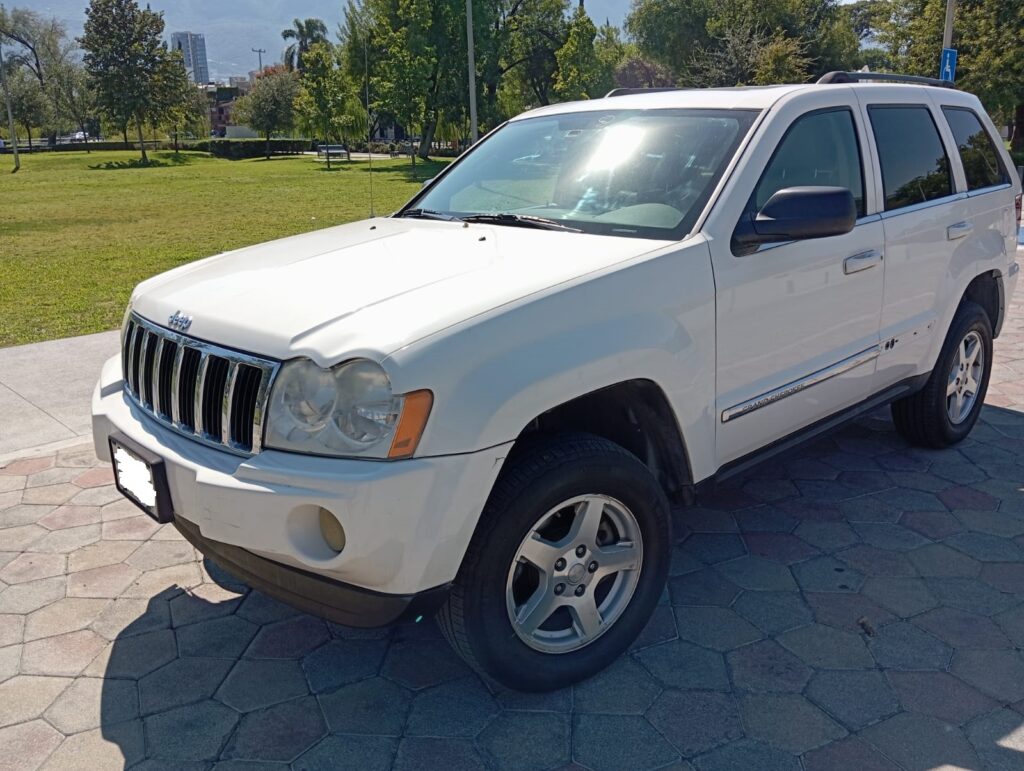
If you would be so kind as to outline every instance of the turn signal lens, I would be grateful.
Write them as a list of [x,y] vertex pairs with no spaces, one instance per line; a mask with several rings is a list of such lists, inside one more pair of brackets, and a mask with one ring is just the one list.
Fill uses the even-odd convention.
[[415,452],[423,432],[432,407],[433,398],[431,390],[420,390],[404,395],[402,410],[391,446],[388,457],[394,459],[411,457]]

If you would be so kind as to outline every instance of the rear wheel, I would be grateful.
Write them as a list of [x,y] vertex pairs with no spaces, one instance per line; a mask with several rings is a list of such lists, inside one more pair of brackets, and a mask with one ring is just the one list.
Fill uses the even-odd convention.
[[551,690],[582,680],[600,671],[626,650],[646,624],[660,596],[668,570],[670,538],[668,504],[658,483],[638,458],[608,440],[580,434],[542,440],[512,459],[494,488],[439,623],[448,641],[473,667],[507,687],[530,691]]
[[959,442],[970,433],[979,416],[987,389],[992,363],[992,330],[988,315],[979,305],[965,300],[957,311],[935,366],[924,388],[917,393],[893,403],[891,410],[895,426],[901,435],[912,444],[935,448],[942,448]]

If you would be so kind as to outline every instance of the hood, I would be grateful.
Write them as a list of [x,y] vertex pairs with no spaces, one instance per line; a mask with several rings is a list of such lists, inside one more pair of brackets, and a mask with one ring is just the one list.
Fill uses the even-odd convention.
[[139,284],[132,300],[135,312],[162,326],[176,312],[193,318],[188,334],[213,343],[280,359],[307,355],[325,367],[348,355],[384,356],[421,338],[473,316],[664,245],[661,241],[425,220],[377,218],[252,246],[185,265]]

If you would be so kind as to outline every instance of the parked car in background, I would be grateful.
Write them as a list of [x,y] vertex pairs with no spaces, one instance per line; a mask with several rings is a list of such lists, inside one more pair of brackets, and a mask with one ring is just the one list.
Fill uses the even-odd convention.
[[616,659],[642,631],[664,589],[672,544],[670,504],[687,504],[712,483],[888,402],[897,430],[912,444],[941,449],[964,439],[978,420],[992,365],[993,348],[1019,274],[1015,237],[1021,218],[1021,184],[990,120],[974,96],[928,81],[862,82],[886,76],[836,72],[818,84],[739,89],[626,92],[602,99],[543,107],[509,121],[449,166],[395,214],[230,252],[172,270],[138,285],[125,312],[121,355],[106,363],[93,399],[95,451],[113,462],[120,489],[160,522],[172,522],[204,555],[258,589],[341,624],[369,626],[438,616],[445,637],[474,668],[510,688],[546,691],[588,678]]

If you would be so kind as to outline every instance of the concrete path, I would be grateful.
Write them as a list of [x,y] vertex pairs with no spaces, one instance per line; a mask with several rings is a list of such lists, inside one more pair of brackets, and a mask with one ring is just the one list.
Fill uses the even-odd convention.
[[0,349],[0,462],[33,448],[57,449],[62,444],[73,443],[89,436],[91,428],[90,411],[91,394],[104,361],[117,353],[119,334],[116,330],[97,334]]
[[[895,434],[885,410],[726,484],[698,507],[673,511],[675,544],[669,587],[651,622],[629,653],[589,682],[551,694],[522,694],[491,688],[454,656],[432,622],[380,630],[353,630],[296,612],[239,583],[199,556],[170,525],[159,526],[120,497],[88,444],[0,465],[0,769],[238,768],[295,769],[681,769],[687,771],[920,771],[933,768],[1024,769],[1024,303],[1018,301],[996,346],[992,382],[980,423],[962,445],[937,452],[910,448]],[[117,345],[111,337],[0,352],[2,371],[21,373],[13,388],[49,381],[62,356]],[[86,426],[69,393],[38,408],[68,432]]]

